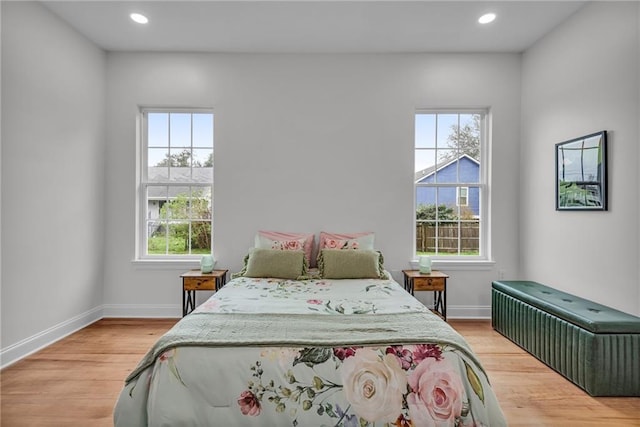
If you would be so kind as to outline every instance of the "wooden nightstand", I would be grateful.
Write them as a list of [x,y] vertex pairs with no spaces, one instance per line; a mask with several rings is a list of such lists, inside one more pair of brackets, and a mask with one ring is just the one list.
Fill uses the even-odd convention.
[[199,270],[191,270],[181,275],[183,283],[183,299],[182,303],[183,311],[183,317],[195,309],[195,301],[196,291],[201,290],[217,291],[226,284],[226,277],[228,270],[224,269],[225,270],[215,270],[210,273],[203,273]]
[[427,274],[420,273],[419,270],[403,270],[404,280],[404,288],[414,296],[414,291],[434,291],[434,304],[433,311],[440,315],[446,322],[446,287],[448,275],[436,270],[432,270],[431,273]]

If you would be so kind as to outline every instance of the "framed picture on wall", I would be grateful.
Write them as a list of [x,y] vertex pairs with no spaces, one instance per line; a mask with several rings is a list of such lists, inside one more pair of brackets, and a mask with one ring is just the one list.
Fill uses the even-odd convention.
[[563,142],[555,145],[556,167],[556,210],[607,210],[607,131],[601,131],[595,133]]

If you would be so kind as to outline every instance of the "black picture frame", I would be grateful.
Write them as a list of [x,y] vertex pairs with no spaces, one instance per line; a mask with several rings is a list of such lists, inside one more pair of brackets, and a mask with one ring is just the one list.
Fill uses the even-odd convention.
[[591,211],[608,211],[607,172],[607,131],[603,130],[595,133],[555,144],[556,172],[555,194],[556,198],[556,210],[561,211],[565,210],[572,211],[580,210]]

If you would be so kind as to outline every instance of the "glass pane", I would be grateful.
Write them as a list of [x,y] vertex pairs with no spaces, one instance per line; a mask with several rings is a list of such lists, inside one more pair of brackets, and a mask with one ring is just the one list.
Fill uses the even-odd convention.
[[211,167],[213,163],[213,149],[192,149],[193,162],[192,163],[193,167],[203,167],[207,166]]
[[171,147],[191,147],[191,114],[187,113],[170,113],[170,143]]
[[416,220],[435,220],[436,188],[432,187],[416,187]]
[[435,148],[436,135],[435,114],[416,114],[415,119],[415,148]]
[[461,209],[460,222],[460,254],[468,256],[471,255],[480,255],[480,227],[479,216],[473,212],[473,209],[479,209],[476,207],[477,203],[472,201],[474,193],[478,198],[479,192],[479,188],[477,187],[469,188],[470,205],[465,209]]
[[173,182],[188,182],[192,180],[191,167],[191,160],[192,154],[190,149],[172,149],[170,154],[171,158],[171,167],[169,173],[169,179]]
[[458,168],[459,178],[458,182],[465,183],[480,183],[480,166],[478,162],[471,158],[466,156],[462,156],[458,163]]
[[[435,150],[429,149],[421,149],[419,150],[415,150],[415,171],[416,181],[421,179],[421,182],[433,182],[433,176],[435,161]],[[428,177],[428,175],[432,177],[426,180],[420,178]]]
[[166,234],[167,228],[167,223],[160,221],[147,221],[147,254],[153,255],[166,254],[167,250],[167,238]]
[[438,148],[457,148],[458,130],[458,114],[437,114],[437,144]]
[[171,166],[174,167],[187,167],[187,168],[191,167],[192,153],[191,149],[187,148],[173,148],[170,150]]
[[213,114],[193,114],[193,147],[213,148]]
[[211,253],[211,221],[193,221],[192,224],[192,234],[191,243],[192,253],[198,254]]
[[149,182],[165,182],[169,176],[169,155],[167,149],[148,149],[148,159],[147,178]]
[[478,114],[462,114],[460,117],[460,131],[457,140],[457,147],[459,150],[461,155],[465,154],[478,161],[480,160],[480,138],[481,134],[480,125],[480,120],[481,116]]
[[147,121],[148,147],[168,147],[168,113],[147,113]]
[[163,148],[149,148],[148,151],[148,162],[147,160],[149,166],[169,166],[169,157],[168,150]]
[[192,190],[191,209],[190,218],[194,219],[198,219],[211,220],[211,196],[210,189],[195,188]]
[[417,255],[424,255],[435,254],[435,205],[436,189],[432,187],[416,187],[416,251]]
[[187,219],[190,215],[190,191],[189,187],[169,187],[168,203],[161,210],[161,215],[163,219]]
[[474,186],[469,187],[460,187],[460,194],[466,194],[466,205],[460,205],[460,211],[459,215],[462,220],[479,219],[480,215],[480,187]]
[[435,255],[435,250],[436,244],[435,237],[436,229],[434,221],[418,220],[416,223],[416,255]]
[[457,220],[446,220],[438,222],[437,233],[437,239],[438,243],[437,252],[440,255],[458,255],[459,249],[459,224]]
[[454,150],[438,150],[438,158],[436,176],[435,180],[439,183],[453,183],[458,182],[458,162],[455,161],[457,152]]
[[187,221],[172,221],[168,223],[168,254],[190,254],[190,241],[189,237],[190,233],[190,223]]
[[164,186],[147,186],[147,205],[146,209],[147,213],[147,219],[158,219],[162,217],[162,210],[165,205],[168,201],[168,187]]

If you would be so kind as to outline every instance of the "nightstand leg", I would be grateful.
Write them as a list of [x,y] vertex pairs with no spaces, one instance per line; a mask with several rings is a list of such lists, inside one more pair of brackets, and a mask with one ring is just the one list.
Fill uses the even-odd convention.
[[447,318],[446,311],[446,283],[445,285],[445,289],[443,293],[443,315],[445,322]]
[[412,279],[405,275],[404,280],[404,289],[412,295],[414,295],[413,283],[413,279]]
[[216,278],[215,283],[216,291],[220,290],[226,283],[226,274]]
[[[183,317],[195,309],[195,290],[189,290],[183,292]],[[185,299],[185,293],[186,295],[186,302]]]
[[434,300],[434,310],[441,314],[444,320],[446,321],[446,292],[444,291],[435,291]]

